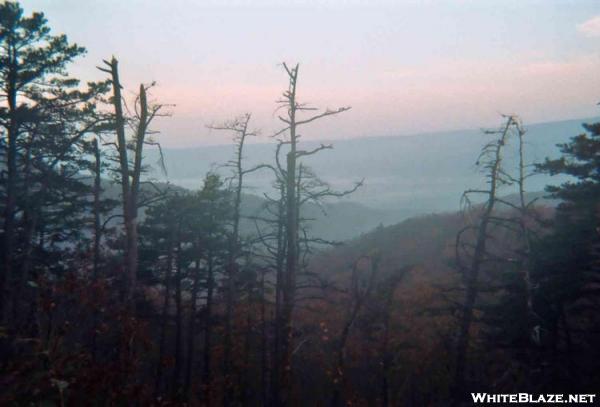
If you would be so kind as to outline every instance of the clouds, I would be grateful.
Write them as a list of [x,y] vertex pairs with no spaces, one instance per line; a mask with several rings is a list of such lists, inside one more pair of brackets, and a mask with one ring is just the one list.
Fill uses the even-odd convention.
[[589,19],[584,22],[577,25],[577,31],[583,35],[587,37],[600,37],[600,14]]

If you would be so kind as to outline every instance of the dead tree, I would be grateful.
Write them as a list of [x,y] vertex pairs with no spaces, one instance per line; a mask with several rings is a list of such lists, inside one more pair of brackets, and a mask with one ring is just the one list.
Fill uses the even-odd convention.
[[[505,125],[499,130],[488,131],[484,133],[496,136],[496,138],[484,146],[476,164],[486,173],[488,188],[483,190],[474,189],[465,191],[463,198],[466,203],[470,204],[470,196],[474,194],[482,194],[487,197],[481,213],[478,217],[477,225],[469,225],[459,232],[456,239],[456,262],[463,275],[465,290],[465,297],[460,318],[457,342],[455,369],[453,381],[453,403],[458,404],[465,395],[466,364],[473,314],[479,290],[479,275],[482,265],[488,256],[487,245],[489,238],[489,227],[494,223],[493,212],[498,200],[497,194],[500,186],[510,182],[506,177],[506,172],[502,169],[503,151],[512,131],[519,125],[514,116],[507,116]],[[469,245],[463,240],[467,231],[474,231],[476,238],[468,264],[463,264],[464,251],[470,252]]]
[[299,229],[297,190],[297,179],[299,159],[303,157],[315,154],[322,150],[331,149],[332,145],[322,145],[310,151],[298,150],[298,144],[301,136],[298,132],[300,127],[325,117],[334,115],[349,110],[349,107],[343,107],[333,110],[328,109],[304,119],[298,116],[304,113],[318,110],[298,101],[297,91],[299,64],[291,68],[283,62],[283,66],[288,78],[288,88],[277,102],[280,109],[284,109],[287,114],[278,116],[279,120],[285,124],[274,136],[283,136],[289,150],[286,155],[285,170],[283,176],[285,188],[285,237],[286,243],[285,268],[281,288],[282,297],[280,329],[281,351],[277,363],[280,376],[279,385],[274,390],[279,394],[275,395],[276,404],[287,405],[291,397],[291,354],[293,337],[292,316],[294,308],[296,280],[299,261],[298,249]]
[[525,194],[525,183],[527,178],[531,175],[526,172],[527,165],[524,158],[524,137],[526,132],[518,118],[515,118],[518,138],[519,172],[516,180],[519,190],[519,225],[522,242],[521,255],[521,267],[525,286],[525,290],[528,318],[528,326],[529,330],[528,335],[531,343],[536,343],[536,338],[535,331],[536,321],[540,319],[534,309],[533,303],[534,287],[531,275],[531,257],[532,233],[528,225],[533,218],[532,209],[535,200],[527,201]]
[[[264,365],[262,370],[264,378],[263,382],[264,404],[268,404],[268,400],[275,405],[278,395],[280,375],[280,366],[282,322],[281,314],[282,294],[282,286],[285,262],[285,255],[287,244],[285,233],[285,226],[283,221],[285,214],[285,185],[282,178],[276,173],[274,187],[278,192],[277,198],[272,198],[265,194],[266,203],[264,209],[266,213],[264,217],[254,218],[256,230],[256,243],[264,248],[264,254],[259,251],[254,255],[260,256],[264,259],[266,268],[262,274],[261,304],[264,311],[267,301],[265,294],[266,274],[268,269],[274,273],[274,296],[273,335],[273,339],[270,347],[269,358],[267,353],[266,318],[263,314],[263,353],[262,357]],[[266,224],[270,231],[264,231],[259,222]],[[267,358],[271,362],[267,366]],[[282,145],[278,144],[278,150]]]
[[229,240],[229,246],[226,270],[226,304],[224,350],[224,374],[225,378],[224,401],[225,406],[231,404],[232,390],[232,355],[233,331],[232,326],[233,312],[236,300],[235,289],[235,283],[238,269],[237,260],[240,254],[240,246],[239,225],[241,217],[241,206],[245,175],[257,171],[267,165],[260,165],[247,169],[243,165],[245,144],[248,138],[256,136],[258,132],[249,128],[251,113],[245,113],[239,117],[219,125],[210,125],[209,129],[228,131],[234,134],[234,142],[236,146],[235,158],[226,165],[233,169],[232,183],[233,197],[232,230]]
[[[514,210],[517,214],[517,218],[506,218],[503,223],[500,217],[497,222],[516,232],[520,240],[519,245],[516,249],[517,259],[525,287],[525,299],[527,310],[528,336],[532,344],[536,342],[534,330],[539,317],[533,307],[534,284],[531,275],[531,250],[532,242],[536,234],[532,225],[542,226],[543,221],[537,216],[533,206],[538,199],[527,200],[525,184],[527,179],[535,173],[528,172],[529,165],[525,161],[525,136],[526,132],[519,117],[513,115],[512,134],[517,137],[517,143],[518,168],[515,177],[506,171],[503,175],[510,183],[516,185],[518,189],[518,204],[513,203],[501,198],[497,198],[498,202]],[[512,227],[517,224],[517,231]]]
[[[130,119],[126,118],[123,106],[123,98],[121,92],[122,86],[119,78],[118,61],[114,56],[110,61],[103,60],[106,67],[99,67],[100,70],[110,75],[113,91],[112,103],[114,108],[114,115],[116,134],[116,143],[111,143],[116,146],[122,195],[125,241],[125,256],[124,267],[126,276],[125,299],[130,310],[135,311],[135,297],[138,261],[138,214],[139,196],[142,172],[143,148],[145,144],[157,144],[148,138],[150,124],[157,116],[161,116],[165,106],[160,104],[152,104],[148,102],[147,92],[154,84],[148,85],[140,84],[139,91],[134,103],[134,115]],[[133,137],[131,141],[126,138],[126,123],[131,123],[133,130]],[[133,147],[133,167],[130,169],[130,160],[128,156],[131,143]]]
[[118,158],[120,166],[120,178],[122,193],[123,214],[126,236],[125,251],[125,267],[127,286],[127,298],[131,300],[130,294],[132,294],[133,287],[137,262],[137,250],[132,247],[132,229],[133,225],[131,217],[132,213],[131,206],[130,171],[128,157],[127,144],[125,131],[126,121],[123,106],[123,99],[121,93],[122,86],[119,79],[118,62],[114,56],[111,61],[102,61],[107,65],[109,69],[103,68],[99,69],[110,74],[113,93],[112,102],[114,107],[115,119],[115,127],[117,139],[116,144],[118,152]]
[[[539,217],[534,205],[538,198],[529,200],[526,195],[526,179],[535,174],[527,169],[535,165],[525,163],[525,138],[526,132],[518,116],[512,116],[514,121],[513,132],[517,139],[517,154],[518,158],[516,175],[505,174],[508,180],[518,188],[518,203],[513,203],[498,197],[499,202],[510,208],[515,212],[516,216],[507,217],[503,222],[499,219],[499,225],[508,228],[518,237],[518,243],[514,250],[515,256],[511,261],[517,265],[518,271],[522,278],[524,290],[524,301],[526,308],[525,323],[526,335],[530,352],[526,361],[530,369],[534,361],[534,353],[541,343],[540,331],[543,322],[541,316],[535,311],[534,300],[536,285],[532,277],[532,245],[538,237],[538,231],[545,226],[545,222]],[[561,312],[561,316],[563,319],[565,314]],[[567,338],[569,338],[568,329],[567,330]]]
[[309,201],[319,204],[321,199],[344,196],[356,190],[363,182],[358,183],[348,191],[336,192],[323,182],[307,167],[303,164],[301,159],[327,149],[332,149],[331,145],[322,145],[310,150],[301,150],[297,147],[301,137],[297,130],[302,126],[324,117],[343,112],[350,108],[345,107],[334,110],[328,109],[304,119],[299,116],[303,113],[318,110],[298,102],[296,93],[298,73],[298,64],[293,69],[283,64],[288,77],[288,89],[278,101],[279,109],[285,109],[287,115],[278,117],[284,123],[284,127],[273,135],[278,141],[276,147],[274,165],[264,165],[275,173],[274,188],[278,194],[274,198],[265,193],[266,203],[263,209],[263,215],[254,217],[257,232],[256,243],[263,246],[264,250],[254,253],[265,261],[265,266],[274,273],[274,281],[267,281],[275,286],[274,302],[273,337],[270,359],[269,391],[270,405],[284,405],[290,401],[291,377],[291,360],[293,344],[292,314],[297,299],[298,277],[303,277],[302,271],[306,265],[306,260],[314,245],[333,243],[317,238],[309,238],[305,224],[313,219],[301,218],[301,207]]

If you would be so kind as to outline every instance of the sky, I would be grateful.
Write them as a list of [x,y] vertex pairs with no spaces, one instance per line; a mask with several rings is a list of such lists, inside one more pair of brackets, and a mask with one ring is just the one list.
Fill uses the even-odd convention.
[[252,127],[260,131],[259,141],[266,141],[279,127],[275,102],[287,85],[281,62],[300,63],[299,99],[316,107],[352,106],[352,110],[310,125],[301,132],[305,139],[332,139],[409,134],[495,126],[503,113],[518,114],[528,123],[597,116],[600,109],[600,0],[563,0],[349,1],[337,0],[322,1],[96,0],[21,0],[25,12],[44,11],[54,33],[66,33],[70,40],[86,47],[89,52],[72,66],[71,72],[83,80],[102,80],[103,74],[95,67],[113,55],[119,59],[122,81],[130,96],[140,83],[158,82],[152,93],[157,102],[171,104],[172,117],[160,119],[154,126],[162,146],[181,148],[211,144],[226,144],[231,136],[206,128],[245,113],[253,113]]

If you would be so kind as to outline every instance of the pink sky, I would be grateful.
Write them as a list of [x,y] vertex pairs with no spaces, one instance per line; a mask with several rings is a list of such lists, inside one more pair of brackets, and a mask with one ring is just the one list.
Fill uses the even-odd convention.
[[300,99],[320,107],[353,106],[351,111],[304,129],[306,139],[327,139],[404,134],[492,126],[499,122],[498,113],[519,113],[527,123],[596,116],[600,99],[600,3],[586,0],[568,4],[559,0],[456,1],[304,1],[276,2],[218,1],[198,2],[179,0],[164,2],[155,0],[122,2],[111,0],[96,2],[32,0],[22,2],[27,11],[44,10],[53,28],[88,48],[88,55],[74,66],[73,72],[84,79],[98,79],[102,76],[95,68],[100,59],[116,55],[121,61],[122,76],[127,88],[134,90],[139,82],[158,81],[154,96],[161,102],[175,104],[172,117],[156,123],[162,145],[170,147],[228,143],[228,135],[208,131],[206,124],[217,123],[247,111],[253,113],[255,127],[262,130],[264,141],[280,125],[273,114],[276,100],[286,85],[280,62],[301,62]]

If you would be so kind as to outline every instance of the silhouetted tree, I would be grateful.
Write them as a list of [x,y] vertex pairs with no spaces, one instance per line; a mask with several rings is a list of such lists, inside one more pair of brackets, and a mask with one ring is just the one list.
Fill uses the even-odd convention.
[[568,180],[559,186],[549,185],[547,189],[551,196],[560,200],[552,226],[552,232],[535,244],[532,250],[534,256],[532,278],[537,287],[535,296],[537,313],[542,320],[537,333],[546,353],[540,364],[545,367],[545,373],[542,377],[542,389],[567,389],[577,388],[579,392],[598,387],[598,356],[596,346],[600,323],[597,316],[600,303],[597,287],[599,281],[600,261],[600,123],[583,125],[586,132],[574,137],[567,143],[558,145],[563,156],[552,160],[548,159],[537,168],[552,175],[569,176]]
[[244,168],[244,148],[248,138],[256,136],[257,132],[249,128],[251,117],[250,112],[220,125],[209,126],[210,129],[226,131],[234,134],[233,140],[236,146],[235,158],[226,164],[233,170],[231,187],[233,194],[232,230],[230,236],[226,281],[226,305],[224,351],[224,372],[225,378],[224,401],[225,405],[230,405],[234,396],[232,370],[232,352],[233,332],[232,321],[236,298],[235,287],[238,276],[239,267],[237,263],[242,251],[239,229],[241,214],[242,193],[244,188],[244,176],[265,167],[265,165],[260,165],[249,168]]
[[[119,171],[122,194],[125,241],[125,260],[124,264],[126,272],[125,298],[130,310],[135,310],[135,300],[136,282],[138,267],[138,239],[137,224],[140,189],[142,173],[143,149],[146,144],[157,144],[148,138],[150,131],[149,126],[157,116],[163,115],[164,105],[160,104],[153,104],[148,101],[147,91],[155,84],[148,85],[140,84],[138,93],[134,103],[134,114],[130,119],[125,116],[121,92],[122,86],[120,79],[117,59],[113,56],[112,61],[103,61],[106,66],[98,69],[109,74],[113,90],[112,103],[114,107],[114,121],[116,132],[116,143]],[[131,140],[127,140],[125,127],[128,122],[133,126],[133,135]],[[133,156],[132,165],[128,156],[130,149]]]
[[[19,208],[19,191],[30,190],[32,181],[29,172],[33,171],[34,161],[39,162],[40,150],[34,150],[46,136],[39,136],[39,131],[46,133],[53,130],[49,122],[56,118],[56,114],[70,108],[69,102],[61,97],[66,96],[70,101],[83,100],[93,95],[73,90],[77,87],[78,81],[67,76],[66,66],[85,52],[84,48],[68,42],[66,35],[52,35],[43,13],[33,13],[30,17],[23,16],[23,10],[17,2],[7,1],[0,4],[0,84],[2,103],[0,107],[0,125],[4,128],[2,148],[2,155],[5,162],[2,250],[2,270],[0,274],[0,286],[2,313],[6,319],[11,289],[27,278],[24,269],[19,270],[19,277],[15,276],[15,256],[18,251],[15,246],[18,230],[19,212],[25,210],[23,206]],[[75,144],[78,140],[63,139],[55,145],[59,152],[50,161],[62,162],[65,154],[73,151],[68,143]],[[26,235],[34,232],[36,223],[30,217],[24,227]],[[25,268],[29,267],[30,248],[25,248]],[[46,160],[44,166],[55,170],[56,166]],[[32,216],[31,202],[23,203],[29,209],[28,213]],[[25,200],[31,201],[26,192]],[[69,137],[66,133],[60,137]]]
[[[501,129],[485,132],[497,137],[483,147],[477,163],[483,170],[487,179],[488,189],[482,190],[467,190],[463,195],[464,199],[469,202],[469,196],[473,194],[483,194],[486,198],[482,211],[477,218],[477,225],[469,225],[458,234],[456,241],[457,264],[464,275],[465,297],[461,313],[456,352],[456,361],[453,386],[455,402],[459,402],[465,395],[465,386],[466,364],[473,313],[479,290],[479,274],[483,263],[489,255],[487,247],[489,238],[489,227],[496,222],[493,211],[497,203],[499,188],[510,181],[505,177],[505,172],[502,167],[503,151],[508,140],[514,130],[519,128],[519,123],[514,116],[507,116],[505,125]],[[475,230],[475,245],[470,249],[463,240],[464,232]],[[464,264],[463,259],[466,250],[469,256],[468,264]]]
[[299,68],[299,63],[290,68],[287,64],[282,63],[288,78],[288,88],[277,102],[280,109],[285,110],[285,115],[277,117],[285,124],[283,128],[276,133],[275,137],[283,137],[282,141],[289,149],[286,155],[284,171],[282,175],[285,194],[285,217],[284,221],[285,239],[285,271],[282,275],[282,281],[276,282],[281,285],[281,313],[276,323],[281,344],[281,348],[276,356],[275,362],[278,376],[278,383],[273,384],[275,403],[284,405],[290,402],[291,378],[291,355],[293,339],[292,317],[295,301],[296,280],[299,263],[299,211],[297,190],[298,186],[298,171],[301,158],[315,154],[323,150],[333,148],[329,145],[322,145],[312,150],[300,150],[298,146],[300,135],[297,130],[302,126],[326,117],[347,111],[350,107],[343,107],[333,110],[329,109],[306,118],[299,117],[303,113],[315,111],[316,109],[298,101],[297,89]]

